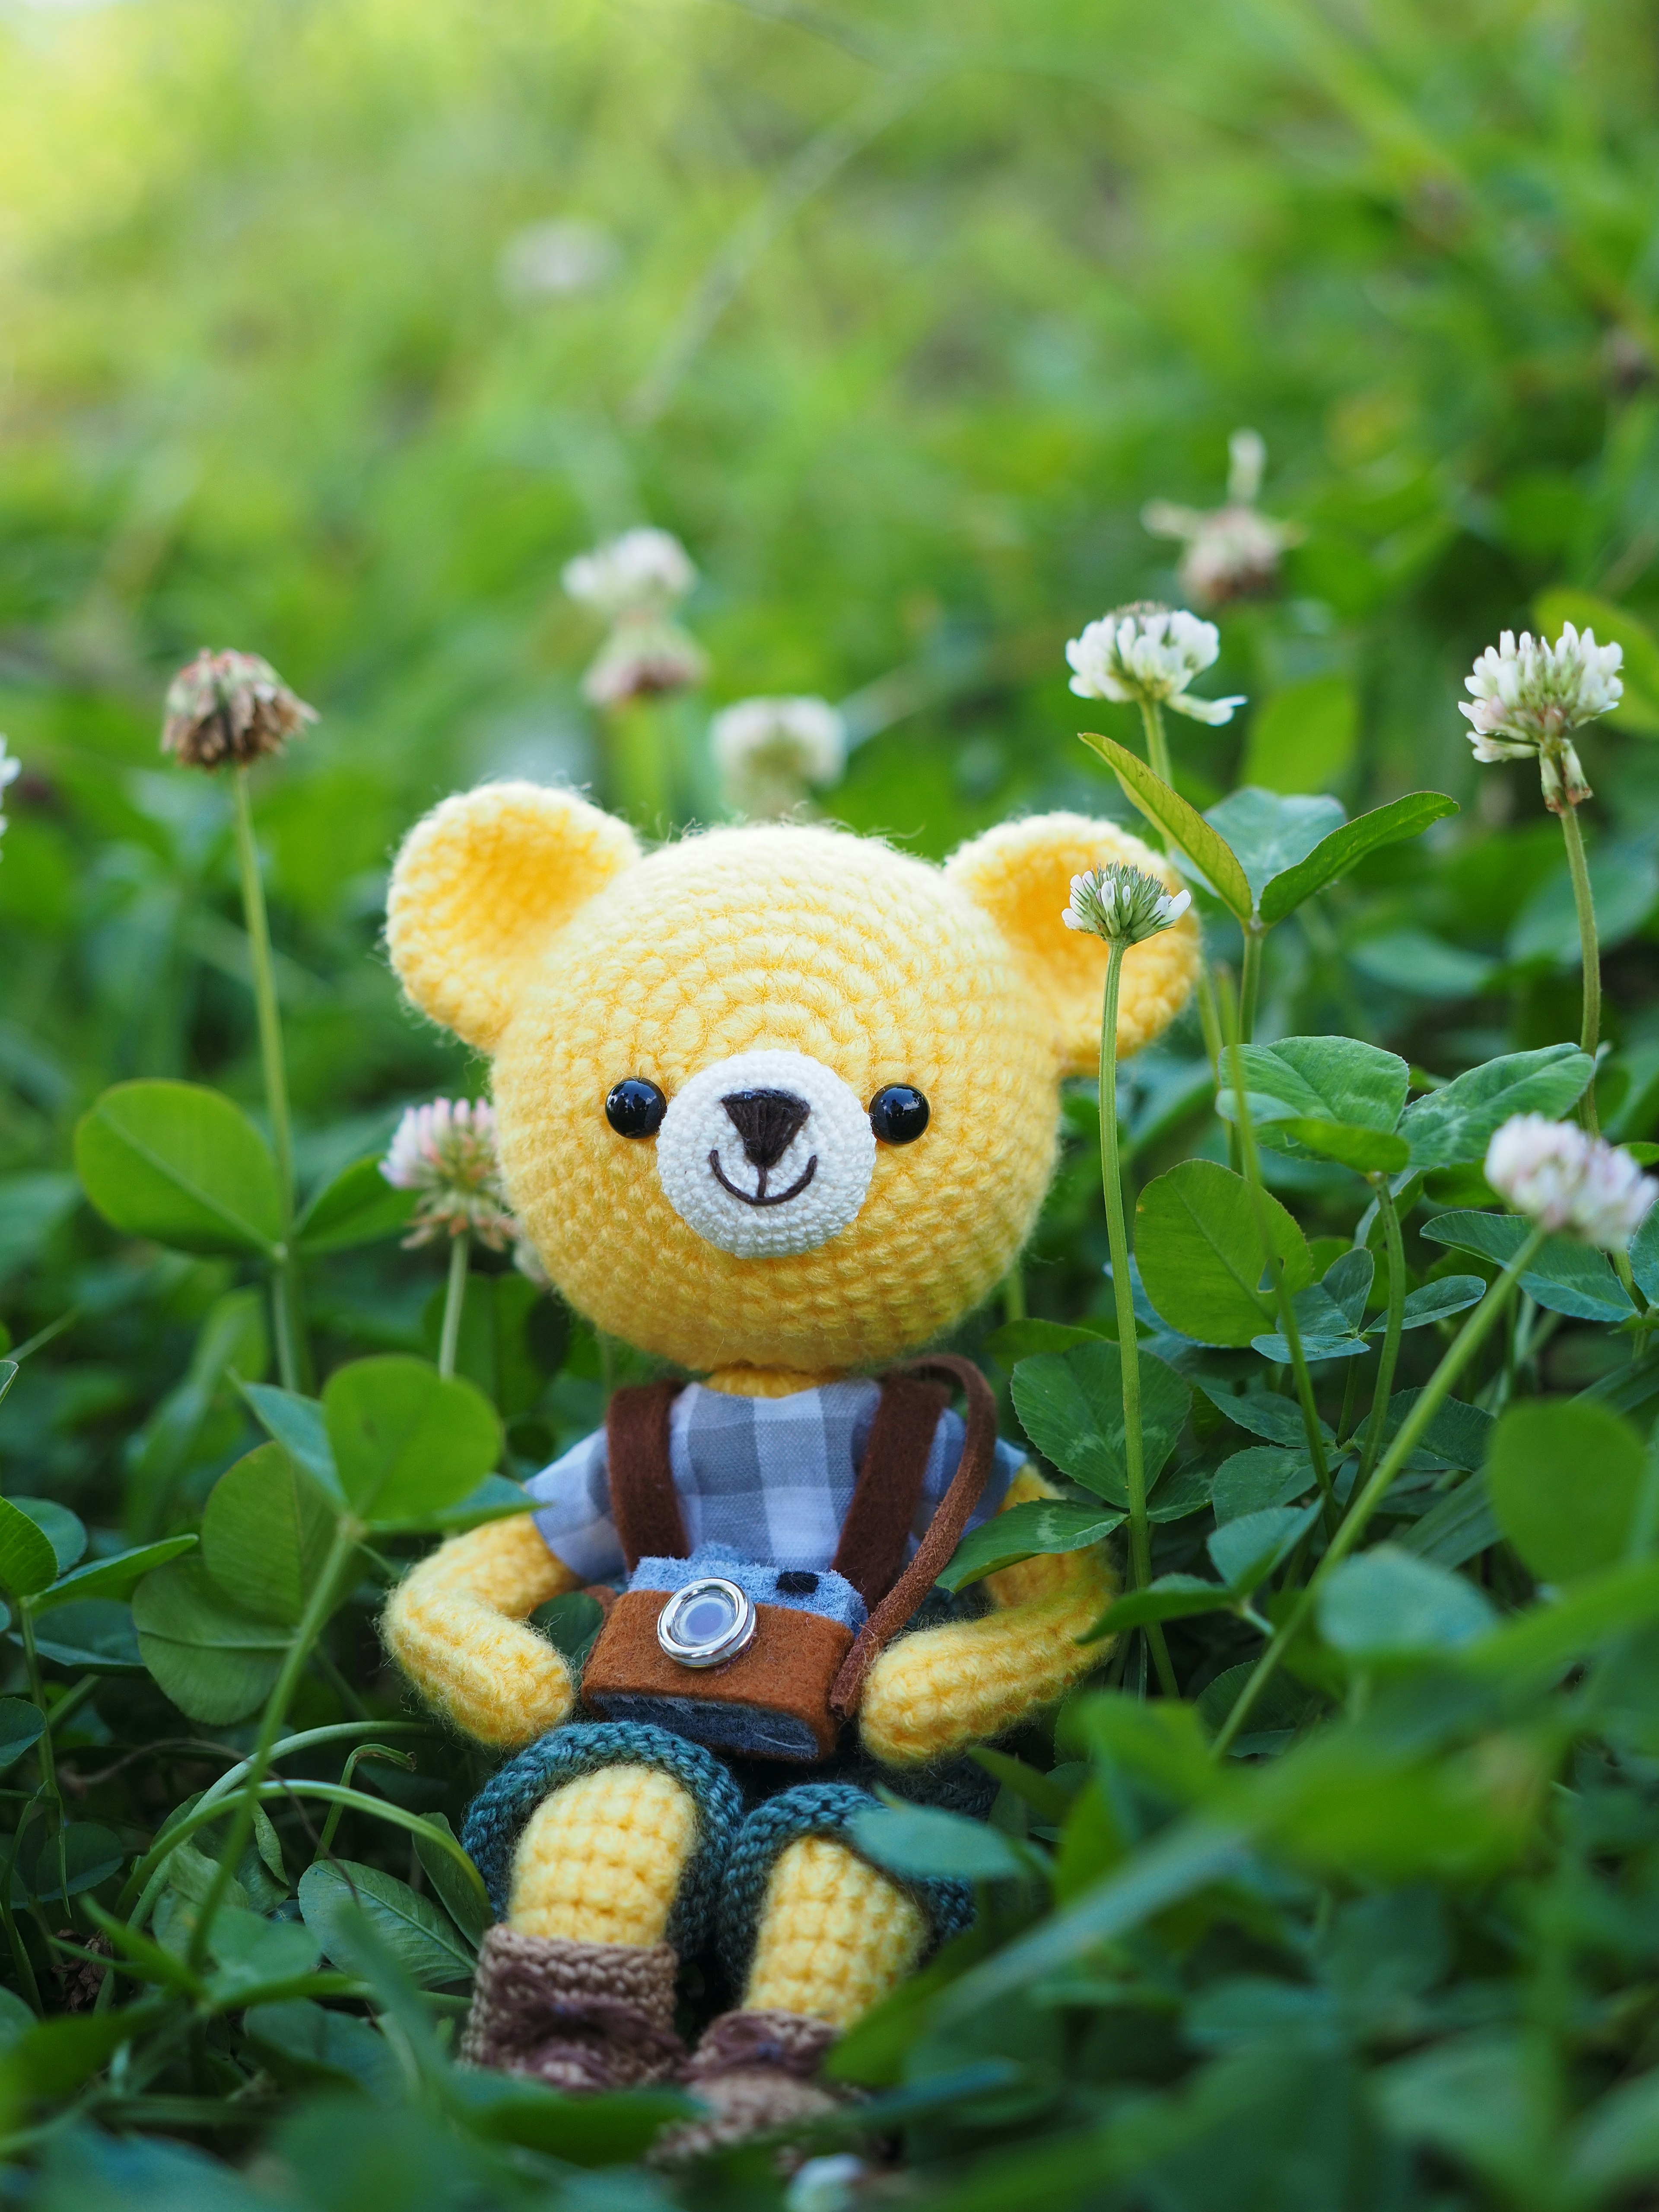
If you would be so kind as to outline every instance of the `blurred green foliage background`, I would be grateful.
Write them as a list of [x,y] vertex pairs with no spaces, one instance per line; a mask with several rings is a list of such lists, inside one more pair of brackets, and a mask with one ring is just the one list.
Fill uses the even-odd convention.
[[[1173,547],[1139,520],[1148,497],[1217,504],[1237,426],[1268,441],[1264,507],[1304,526],[1276,597],[1221,609],[1224,656],[1206,687],[1252,700],[1230,728],[1177,727],[1179,772],[1201,802],[1236,780],[1334,787],[1352,808],[1419,784],[1476,795],[1455,700],[1470,657],[1549,586],[1587,587],[1639,612],[1659,599],[1659,240],[1652,19],[1641,5],[1206,0],[1157,16],[1115,0],[809,5],[789,0],[145,0],[79,10],[13,0],[0,14],[0,723],[25,763],[0,863],[0,1261],[14,1337],[63,1310],[65,1263],[81,1310],[137,1314],[136,1261],[100,1252],[64,1170],[73,1117],[112,1079],[175,1073],[259,1097],[225,793],[158,757],[159,700],[171,669],[204,643],[264,653],[324,718],[260,783],[305,1181],[378,1142],[395,1103],[467,1079],[459,1056],[401,1012],[377,940],[388,851],[436,795],[510,772],[608,787],[604,735],[577,689],[596,631],[558,586],[567,557],[637,520],[677,531],[702,571],[687,617],[713,657],[708,694],[672,709],[690,811],[714,810],[704,737],[712,705],[758,691],[818,691],[845,703],[858,747],[829,811],[935,854],[1011,810],[1124,805],[1073,734],[1086,720],[1131,736],[1128,712],[1071,698],[1061,649],[1085,622],[1125,598],[1177,595]],[[1571,1035],[1576,994],[1559,841],[1522,771],[1485,771],[1475,811],[1274,940],[1269,1023],[1386,1036],[1443,1074],[1498,1046]],[[1654,902],[1656,770],[1638,704],[1587,749],[1601,793],[1603,942],[1635,938]],[[412,1341],[427,1263],[387,1255],[337,1269],[356,1340]],[[89,1368],[84,1333],[70,1406],[40,1404],[39,1439],[131,1414],[138,1343]],[[1643,1028],[1640,939],[1610,965],[1632,1110],[1659,1062]],[[1299,753],[1310,684],[1322,682],[1336,734]],[[210,1287],[191,1269],[174,1318],[193,1325]],[[98,1453],[63,1444],[47,1460],[87,1479]],[[20,1382],[14,1422],[48,1386],[40,1364]]]
[[[846,701],[858,748],[830,810],[934,854],[1013,809],[1123,804],[1073,737],[1085,720],[1129,734],[1127,712],[1071,699],[1061,647],[1085,621],[1127,597],[1176,594],[1172,546],[1139,520],[1146,499],[1220,500],[1229,433],[1248,422],[1268,441],[1265,507],[1304,526],[1275,598],[1221,609],[1224,655],[1210,684],[1253,702],[1226,730],[1178,726],[1180,772],[1201,801],[1235,780],[1331,784],[1352,807],[1419,784],[1475,795],[1455,698],[1469,658],[1548,586],[1587,587],[1640,612],[1659,598],[1659,252],[1652,21],[1640,5],[1206,0],[1157,18],[1114,0],[892,5],[498,0],[145,0],[82,10],[12,2],[0,18],[0,723],[25,763],[0,865],[0,1247],[16,1337],[61,1310],[61,1279],[14,1272],[68,1222],[67,1129],[107,1080],[177,1073],[258,1097],[225,794],[157,757],[158,702],[171,669],[204,643],[264,653],[324,717],[260,781],[306,1177],[315,1178],[378,1140],[393,1103],[465,1077],[459,1058],[401,1012],[376,940],[389,848],[445,789],[508,771],[608,787],[604,736],[576,688],[596,633],[557,585],[568,556],[636,520],[676,530],[702,570],[688,617],[713,656],[708,696],[676,707],[689,806],[713,811],[703,738],[714,703],[781,689]],[[1399,1040],[1443,1074],[1497,1047],[1572,1032],[1559,842],[1521,772],[1486,771],[1474,812],[1325,908],[1358,960],[1320,976],[1320,942],[1279,933],[1279,1020]],[[1602,725],[1588,749],[1601,806],[1604,942],[1640,931],[1659,887],[1650,831],[1659,751]],[[1297,688],[1321,680],[1340,703],[1334,743],[1297,758]],[[379,1269],[384,1337],[407,1341],[422,1262]],[[1609,974],[1628,1044],[1642,1045],[1640,942]],[[108,1275],[76,1285],[80,1306],[126,1303]]]

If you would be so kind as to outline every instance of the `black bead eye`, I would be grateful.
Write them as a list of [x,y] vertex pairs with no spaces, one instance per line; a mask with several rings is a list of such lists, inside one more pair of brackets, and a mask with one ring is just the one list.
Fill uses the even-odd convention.
[[894,1145],[909,1144],[918,1139],[927,1127],[931,1115],[928,1100],[920,1091],[908,1085],[890,1085],[878,1091],[871,1102],[869,1115],[872,1128],[878,1139]]
[[620,1135],[631,1139],[649,1137],[656,1133],[665,1115],[667,1102],[662,1091],[648,1080],[629,1078],[620,1082],[609,1092],[605,1103],[605,1115],[611,1127]]

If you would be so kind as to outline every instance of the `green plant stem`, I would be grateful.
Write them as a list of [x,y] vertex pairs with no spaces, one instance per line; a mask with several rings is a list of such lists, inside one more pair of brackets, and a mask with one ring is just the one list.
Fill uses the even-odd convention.
[[1239,1028],[1242,1041],[1249,1044],[1253,1039],[1260,994],[1263,951],[1267,931],[1264,926],[1253,919],[1243,925],[1243,953],[1240,991]]
[[[1132,1284],[1130,1251],[1124,1207],[1116,1111],[1116,1028],[1121,967],[1127,945],[1115,939],[1109,945],[1103,1000],[1099,1063],[1099,1116],[1103,1187],[1113,1270],[1125,1427],[1125,1460],[1129,1502],[1131,1583],[1133,1589],[1146,1588],[1151,1580],[1150,1540],[1145,1472],[1137,1332]],[[1172,1698],[1180,1695],[1160,1624],[1153,1623],[1146,1630],[1164,1694]]]
[[1370,1415],[1358,1476],[1360,1486],[1367,1480],[1381,1449],[1403,1326],[1406,1272],[1401,1231],[1398,1213],[1386,1174],[1376,1176],[1373,1187],[1380,1218],[1382,1221],[1389,1278],[1386,1328],[1375,1382]]
[[1161,705],[1156,701],[1144,698],[1139,702],[1146,736],[1148,762],[1153,771],[1164,782],[1173,787],[1172,769]]
[[362,1529],[349,1516],[338,1522],[328,1553],[268,1699],[232,1820],[230,1832],[196,1919],[186,1958],[191,1970],[199,1972],[209,1949],[213,1922],[252,1831],[255,1811],[283,1722],[312,1650],[331,1611],[335,1592]]
[[[378,1759],[410,1771],[415,1767],[413,1757],[383,1745],[370,1743],[356,1747],[348,1757],[342,1770],[339,1787],[349,1791],[357,1765],[366,1759]],[[346,1799],[337,1800],[330,1806],[313,1857],[313,1864],[327,1858],[348,1806]]]
[[1003,1279],[1002,1296],[1005,1322],[1012,1322],[1027,1318],[1027,1300],[1021,1262],[1017,1259]]
[[106,1679],[94,1674],[84,1676],[58,1699],[52,1708],[52,1718],[59,1736],[74,1714],[95,1694]]
[[[267,1764],[325,1745],[347,1741],[372,1730],[378,1736],[434,1736],[440,1732],[434,1723],[416,1721],[340,1722],[300,1732],[275,1744]],[[126,1911],[188,1832],[179,1823],[162,1832],[126,1878],[114,1909]],[[252,1760],[244,1760],[228,1770],[201,1795],[189,1817],[198,1823],[222,1816],[225,1804],[249,1774]],[[142,1925],[141,1914],[134,1916],[129,1924]]]
[[1212,1085],[1217,1091],[1221,1087],[1220,1069],[1222,1039],[1214,988],[1207,957],[1201,955],[1197,975],[1196,995],[1201,1033],[1212,1071]]
[[279,1376],[285,1389],[301,1395],[308,1395],[313,1379],[306,1344],[296,1261],[284,1238],[281,1256],[273,1271],[271,1290],[275,1342]]
[[250,945],[254,993],[267,1107],[278,1178],[286,1214],[291,1214],[294,1185],[293,1146],[281,1026],[267,916],[253,825],[248,769],[238,765],[232,775],[236,842],[246,927]]
[[0,1917],[16,1970],[28,2001],[38,2015],[45,2010],[35,1974],[10,1899],[11,1883],[23,1835],[33,1806],[26,1802],[20,1814],[18,1826],[9,1838],[9,1845],[0,1864]]
[[1344,1388],[1342,1405],[1336,1428],[1339,1447],[1344,1445],[1351,1434],[1358,1395],[1358,1371],[1364,1361],[1356,1357],[1348,1360]]
[[1309,1618],[1324,1582],[1355,1547],[1401,1469],[1463,1370],[1507,1304],[1510,1294],[1543,1241],[1543,1231],[1534,1228],[1468,1320],[1415,1401],[1370,1480],[1358,1492],[1324,1556],[1262,1654],[1212,1747],[1213,1757],[1223,1757],[1291,1644]]
[[467,1232],[453,1237],[439,1347],[438,1372],[443,1379],[453,1377],[467,1286],[471,1239]]
[[[1208,957],[1201,944],[1196,991],[1200,1028],[1210,1063],[1214,1087],[1219,1089],[1223,1040],[1214,982]],[[1158,702],[1143,699],[1139,703],[1149,764],[1156,774],[1173,788],[1172,767],[1162,708]],[[1237,1139],[1235,1133],[1229,1129],[1230,1152],[1237,1168]],[[1167,854],[1170,848],[1167,836],[1162,840]]]
[[650,832],[665,828],[672,811],[672,783],[663,709],[657,701],[642,697],[617,707],[608,718],[611,775],[618,812]]
[[53,1746],[52,1722],[36,1643],[33,1607],[30,1599],[21,1595],[15,1599],[18,1630],[23,1647],[30,1697],[42,1719],[42,1732],[34,1747],[40,1772],[42,1790],[56,1808],[56,1844],[61,1890],[66,1892],[67,1883],[63,1799]]
[[1335,1532],[1337,1507],[1313,1387],[1283,1261],[1272,1240],[1258,1155],[1246,1098],[1242,1039],[1230,989],[1222,994],[1240,1152],[1265,1267],[1273,1283],[1282,1330],[1291,1357],[1291,1366],[1311,1461],[1321,1494],[1323,1517],[1328,1534]]
[[281,1214],[281,1255],[274,1266],[272,1283],[273,1322],[279,1372],[284,1388],[295,1392],[310,1387],[311,1376],[297,1256],[293,1250],[295,1186],[292,1133],[281,1023],[268,921],[254,831],[248,769],[238,765],[231,773],[235,838],[268,1116],[277,1176]]
[[[1219,1008],[1221,992],[1218,986],[1224,978],[1231,988],[1231,972],[1224,967],[1212,971],[1206,956],[1200,968],[1200,1019],[1206,1030],[1206,1049],[1210,1049],[1209,1024],[1213,1024],[1215,1034],[1214,1045],[1211,1054],[1212,1079],[1218,1095],[1224,1086],[1220,1063],[1227,1050]],[[1224,1121],[1228,1149],[1228,1164],[1235,1174],[1243,1174],[1242,1143],[1236,1119]],[[1218,1095],[1215,1103],[1215,1110],[1219,1113]]]
[[[337,1783],[279,1778],[258,1784],[257,1802],[283,1805],[301,1798],[331,1805],[339,1804],[419,1838],[429,1839],[474,1876],[477,1871],[453,1836],[385,1798],[373,1796]],[[223,1807],[198,1804],[168,1831],[164,1841],[169,1852],[223,1814]],[[163,1866],[151,1875],[127,1925],[141,1929],[169,1878]]]
[[44,2010],[35,1976],[10,1899],[11,1883],[26,1830],[42,1794],[39,1791],[21,1807],[17,1826],[11,1834],[0,1866],[0,1909],[9,1944],[21,1981],[37,2015]]
[[36,1642],[33,1605],[27,1598],[20,1596],[16,1600],[17,1623],[24,1654],[30,1698],[42,1717],[43,1729],[34,1748],[40,1771],[43,1791],[61,1808],[62,1799],[52,1743],[52,1727]]
[[[1599,1043],[1601,996],[1599,945],[1593,895],[1576,805],[1565,805],[1559,814],[1574,897],[1581,946],[1582,972],[1581,1048],[1595,1060]],[[1585,1128],[1593,1134],[1599,1133],[1595,1098],[1594,1067],[1578,1109]]]
[[80,1309],[72,1307],[52,1322],[47,1324],[22,1343],[9,1348],[4,1358],[18,1365],[76,1323],[81,1317]]
[[0,1919],[3,1923],[8,1946],[27,2001],[38,2016],[43,2012],[43,2002],[33,1965],[8,1898],[0,1898]]

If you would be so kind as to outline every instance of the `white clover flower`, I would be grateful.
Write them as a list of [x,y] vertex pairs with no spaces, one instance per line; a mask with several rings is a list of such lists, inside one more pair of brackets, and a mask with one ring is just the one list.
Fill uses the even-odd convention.
[[654,527],[640,526],[568,562],[562,575],[567,594],[611,620],[630,613],[664,613],[689,594],[697,580],[697,571],[680,542],[671,532]]
[[595,706],[612,708],[636,698],[670,694],[696,685],[707,672],[708,658],[692,636],[679,624],[644,608],[620,615],[581,680],[582,694]]
[[636,698],[672,693],[698,684],[707,672],[707,659],[696,640],[670,617],[672,609],[693,588],[698,573],[678,540],[666,531],[641,526],[568,562],[562,574],[567,594],[604,616],[612,627],[582,680],[582,693],[596,706],[613,708]]
[[[0,734],[0,795],[21,772],[21,763],[15,757],[9,754],[5,737]],[[0,833],[7,827],[7,817],[0,811]]]
[[1206,700],[1192,696],[1188,688],[1195,677],[1215,662],[1220,650],[1217,628],[1188,612],[1148,601],[1122,606],[1089,625],[1065,650],[1073,674],[1069,687],[1075,695],[1125,702],[1155,702],[1212,726],[1228,722],[1243,697]]
[[1623,696],[1621,645],[1598,646],[1591,629],[1581,634],[1568,622],[1555,646],[1526,633],[1503,632],[1498,645],[1482,653],[1465,682],[1474,703],[1460,702],[1460,711],[1472,725],[1471,741],[1476,761],[1488,763],[1538,756],[1546,804],[1557,812],[1592,795],[1571,736],[1574,730],[1617,705]]
[[1231,465],[1226,503],[1214,510],[1200,510],[1164,501],[1150,501],[1142,512],[1143,525],[1154,534],[1176,538],[1186,545],[1176,572],[1183,590],[1200,605],[1216,605],[1232,599],[1267,592],[1276,582],[1283,551],[1306,535],[1301,526],[1265,516],[1255,507],[1266,461],[1266,446],[1257,433],[1243,428],[1230,440]]
[[566,296],[599,287],[615,273],[622,258],[615,237],[599,224],[580,217],[555,217],[531,224],[512,234],[502,249],[497,271],[501,288],[507,297],[527,301],[541,298]]
[[404,1112],[380,1171],[393,1188],[420,1192],[406,1247],[422,1246],[444,1236],[475,1235],[490,1249],[503,1252],[523,1233],[508,1205],[497,1158],[495,1121],[492,1107],[485,1101],[439,1099]]
[[729,806],[753,818],[777,818],[801,804],[811,787],[825,787],[839,781],[846,763],[846,735],[841,715],[828,702],[815,696],[757,697],[735,703],[716,714],[711,726],[711,750]]
[[1110,944],[1136,945],[1168,929],[1182,918],[1191,904],[1191,893],[1184,889],[1171,894],[1160,879],[1127,865],[1113,863],[1103,870],[1092,870],[1072,878],[1069,902],[1060,916],[1067,928],[1097,935]]
[[1487,1182],[1512,1208],[1552,1233],[1566,1234],[1609,1252],[1624,1252],[1659,1195],[1659,1182],[1644,1175],[1630,1153],[1587,1133],[1575,1124],[1553,1121],[1538,1114],[1513,1115],[1498,1128],[1489,1143],[1484,1170]]

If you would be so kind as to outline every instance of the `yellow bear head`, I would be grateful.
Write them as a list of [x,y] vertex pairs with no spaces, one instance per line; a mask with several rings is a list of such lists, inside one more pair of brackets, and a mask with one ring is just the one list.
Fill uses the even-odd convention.
[[[570,792],[506,782],[445,801],[414,829],[396,862],[387,913],[391,957],[413,1003],[491,1057],[502,1161],[514,1205],[562,1295],[600,1328],[695,1371],[814,1377],[880,1362],[929,1340],[981,1300],[1008,1268],[1030,1230],[1053,1169],[1061,1078],[1095,1065],[1106,948],[1061,924],[1073,873],[1119,860],[1178,882],[1170,866],[1113,824],[1058,813],[993,830],[938,868],[870,840],[817,826],[715,829],[642,854],[628,827]],[[1119,1051],[1132,1053],[1158,1035],[1187,1000],[1197,964],[1198,936],[1191,916],[1126,955],[1119,1013]]]

